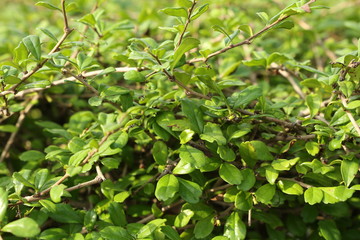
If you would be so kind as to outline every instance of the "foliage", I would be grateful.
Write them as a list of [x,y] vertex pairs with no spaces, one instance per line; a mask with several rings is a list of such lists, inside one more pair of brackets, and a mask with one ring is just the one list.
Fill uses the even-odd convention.
[[360,225],[358,218],[360,184],[358,174],[360,154],[358,147],[360,138],[359,117],[360,45],[355,1],[297,1],[287,6],[282,4],[289,1],[215,1],[195,0],[161,1],[54,1],[47,0],[35,3],[7,4],[4,10],[1,42],[0,95],[0,135],[1,139],[0,176],[0,235],[6,239],[189,239],[357,239]]

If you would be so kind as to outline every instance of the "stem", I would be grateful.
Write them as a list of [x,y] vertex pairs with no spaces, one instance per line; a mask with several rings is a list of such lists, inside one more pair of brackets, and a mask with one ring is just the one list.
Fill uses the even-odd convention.
[[[70,29],[68,23],[66,12],[65,1],[67,0],[62,0],[61,5],[62,3],[62,9],[64,21],[64,32],[61,38],[49,53],[48,55],[50,55],[58,51],[59,51],[59,47],[62,45],[65,40],[71,33],[74,29]],[[34,74],[41,68],[45,65],[44,64],[48,61],[48,58],[46,58],[35,66],[32,70],[27,73],[23,75],[20,82],[11,87],[8,91],[14,92],[18,86],[19,86],[23,83]]]
[[191,16],[193,11],[196,4],[196,1],[194,0],[191,7],[188,10],[188,16],[183,30],[179,38],[179,40],[176,46],[177,49],[181,44],[182,41],[184,37],[184,35],[191,21]]

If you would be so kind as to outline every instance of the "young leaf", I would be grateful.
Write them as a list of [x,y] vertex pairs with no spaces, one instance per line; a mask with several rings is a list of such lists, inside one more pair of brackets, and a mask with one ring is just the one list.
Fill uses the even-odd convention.
[[313,204],[320,203],[322,201],[323,197],[323,191],[315,187],[310,187],[305,191],[304,196],[305,202],[309,203],[311,205],[315,205]]
[[278,180],[278,185],[281,190],[285,193],[291,195],[302,195],[303,193],[303,188],[297,183],[293,181],[287,180],[280,180],[279,182]]
[[341,165],[341,174],[343,179],[346,186],[348,188],[357,173],[359,170],[359,162],[357,159],[349,160],[343,159]]
[[177,7],[168,7],[170,8],[165,8],[160,11],[168,15],[178,17],[182,17],[187,18],[188,16],[187,10],[185,8],[179,7],[181,8]]
[[4,188],[0,187],[0,221],[1,223],[6,213],[7,208],[8,204],[8,196],[7,192]]
[[189,163],[196,168],[199,169],[205,165],[206,163],[206,157],[204,153],[202,151],[188,145],[182,145],[179,150],[180,152],[180,160],[182,160],[187,163]]
[[210,123],[210,122],[206,124],[204,128],[203,134],[199,135],[201,139],[212,143],[212,142],[216,141],[218,145],[222,145],[226,144],[226,138],[224,137],[220,127],[218,124],[212,123]]
[[124,75],[124,78],[129,81],[136,82],[144,82],[145,80],[145,76],[139,72],[135,70],[129,70],[131,71],[127,71]]
[[243,211],[247,211],[251,209],[252,209],[253,205],[253,197],[251,193],[247,192],[240,191],[236,196],[235,201],[235,207],[240,210]]
[[189,119],[192,129],[193,130],[197,133],[199,133],[199,134],[203,132],[204,125],[203,114],[201,110],[192,100],[188,99],[183,99],[181,102],[182,111],[187,118]]
[[167,161],[168,155],[168,149],[167,145],[163,142],[162,141],[158,141],[153,145],[152,152],[153,156],[156,162],[161,165],[165,165]]
[[265,204],[269,204],[271,203],[271,199],[274,197],[275,193],[275,185],[267,184],[266,184],[262,186],[255,192],[256,199],[260,202],[264,203]]
[[201,220],[196,223],[194,230],[195,237],[198,239],[206,238],[209,234],[210,235],[213,230],[214,226],[214,217],[210,215],[210,216]]
[[195,10],[190,19],[192,20],[190,21],[192,21],[198,18],[199,17],[208,10],[209,6],[209,4],[207,3],[203,5],[195,9]]
[[38,2],[34,5],[45,7],[52,10],[57,10],[61,12],[63,11],[61,9],[57,7],[52,4],[46,2],[40,1]]
[[321,235],[326,239],[324,240],[341,240],[341,234],[333,220],[321,220],[323,221],[319,221],[318,226],[319,224],[319,231]]
[[188,51],[194,48],[199,47],[197,46],[201,43],[200,42],[198,39],[192,38],[185,38],[181,43],[179,47],[176,50],[174,54],[173,61],[171,65],[171,70],[173,70],[184,54]]
[[173,197],[178,192],[179,188],[179,182],[177,178],[174,175],[168,174],[164,176],[158,181],[155,192],[155,197],[161,201],[165,201]]
[[30,35],[26,37],[22,39],[22,41],[26,48],[38,62],[39,61],[41,60],[41,45],[39,37],[35,35]]

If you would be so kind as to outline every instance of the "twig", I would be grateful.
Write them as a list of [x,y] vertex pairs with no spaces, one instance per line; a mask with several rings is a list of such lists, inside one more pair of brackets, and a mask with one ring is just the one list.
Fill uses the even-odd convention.
[[[67,0],[62,0],[61,2],[62,6],[62,10],[64,18],[64,32],[61,38],[49,53],[48,55],[50,55],[60,50],[59,49],[59,48],[74,29],[70,29],[68,23],[66,12],[65,1]],[[23,75],[20,82],[12,86],[8,91],[15,91],[17,87],[21,85],[23,83],[34,74],[41,68],[43,67],[48,60],[48,58],[46,58],[35,66],[32,70],[27,73]]]
[[69,71],[64,70],[66,71],[64,72],[69,74],[76,79],[81,82],[84,86],[97,95],[99,95],[99,91],[92,86],[88,83],[86,81],[86,77],[85,77],[81,74],[77,75],[73,74]]
[[347,109],[347,102],[346,98],[342,95],[341,94],[340,98],[344,108],[344,110],[346,113],[352,124],[356,131],[359,135],[360,137],[360,128],[351,112],[348,110]]
[[[232,49],[243,45],[247,45],[251,44],[252,40],[260,36],[265,32],[277,25],[283,21],[290,17],[290,15],[286,15],[281,17],[275,21],[271,24],[266,26],[258,32],[241,42],[236,44],[231,44],[228,46],[222,49],[217,51],[210,54],[206,57],[192,59],[187,63],[193,63],[202,61],[206,63],[209,59],[216,56],[226,52]],[[314,0],[310,0],[310,1],[304,4],[303,7],[307,7],[312,3],[316,1]]]
[[214,192],[221,190],[228,189],[226,188],[233,186],[231,184],[227,184],[225,185],[224,185],[210,189],[208,191],[213,193]]
[[39,97],[39,95],[35,95],[34,97],[30,98],[27,102],[25,109],[20,112],[20,115],[17,122],[15,126],[16,128],[17,129],[13,132],[11,134],[1,154],[0,158],[0,162],[4,161],[7,157],[9,150],[13,143],[17,134],[18,134],[20,128],[27,114],[35,104],[36,101]]
[[[77,80],[75,77],[67,77],[69,78],[64,78],[53,82],[49,85],[43,88],[33,88],[20,91],[19,91],[16,95],[14,90],[9,90],[1,92],[0,91],[0,96],[4,96],[10,94],[15,94],[14,97],[17,98],[21,98],[28,94],[36,92],[43,91],[50,88],[54,86],[65,84],[68,82],[73,82]],[[133,70],[135,70],[142,71],[146,69],[140,68],[140,69],[133,67],[118,67],[117,69],[116,67],[114,72],[125,72]],[[83,78],[84,77],[93,77],[99,74],[105,70],[97,70],[95,71],[88,72],[82,73]]]
[[283,136],[279,135],[274,138],[272,138],[278,141],[290,141],[294,139],[301,140],[310,140],[316,138],[316,135],[314,134],[311,134],[307,135],[291,136]]
[[179,40],[176,46],[177,49],[180,46],[183,39],[185,33],[191,21],[191,16],[195,6],[197,2],[195,1],[197,0],[193,0],[192,6],[188,9],[188,16],[183,30],[179,38]]

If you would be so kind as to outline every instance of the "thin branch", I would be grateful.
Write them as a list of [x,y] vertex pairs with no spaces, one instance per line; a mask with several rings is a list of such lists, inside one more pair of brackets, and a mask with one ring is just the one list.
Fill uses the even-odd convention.
[[279,135],[272,139],[271,140],[275,139],[277,141],[290,141],[294,139],[301,140],[306,140],[304,141],[314,139],[316,138],[316,135],[314,134],[310,134],[308,135],[291,136],[283,136]]
[[[31,93],[43,91],[50,88],[54,86],[65,84],[68,82],[75,82],[77,79],[74,77],[67,77],[69,78],[64,78],[53,82],[49,85],[43,88],[33,88],[20,91],[17,93],[13,90],[9,90],[0,92],[0,96],[4,96],[10,94],[14,94],[15,99],[16,98],[22,98],[26,95]],[[118,67],[117,69],[116,67],[114,72],[125,72],[129,71],[134,70],[142,71],[146,69],[142,68],[139,69],[134,67]],[[96,70],[94,71],[82,73],[83,78],[84,77],[93,77],[99,74],[105,70]]]
[[65,71],[65,73],[67,73],[71,75],[73,77],[79,81],[87,88],[92,92],[96,94],[97,95],[99,95],[99,91],[92,86],[88,83],[87,84],[86,78],[87,77],[85,77],[81,74],[77,75],[73,74],[69,71]]
[[[268,25],[250,37],[241,42],[236,44],[232,44],[222,49],[217,51],[210,54],[206,57],[191,59],[191,60],[187,62],[189,63],[202,62],[200,61],[206,62],[211,58],[226,52],[232,49],[243,45],[247,45],[251,44],[253,40],[272,28],[285,20],[291,16],[289,14],[278,19],[271,24]],[[309,4],[310,4],[316,1],[317,0],[310,0],[301,7],[306,11],[307,9],[308,11]]]
[[[186,201],[182,200],[180,200],[172,204],[161,208],[161,211],[164,212],[168,210],[184,203]],[[148,222],[154,219],[155,219],[155,215],[153,214],[151,214],[142,219],[138,221],[137,222],[137,223],[141,223],[143,224]]]
[[191,16],[195,6],[197,2],[195,1],[197,0],[193,0],[192,6],[188,9],[188,16],[183,30],[179,38],[179,40],[176,46],[177,49],[180,46],[187,29],[189,24],[190,24],[191,20]]
[[303,187],[309,189],[307,188],[313,187],[313,186],[297,180],[295,178],[291,178],[279,177],[278,180],[285,180],[292,181],[298,184]]
[[7,158],[10,148],[14,142],[16,137],[23,122],[27,114],[35,104],[37,99],[39,98],[39,95],[35,95],[35,96],[31,98],[26,102],[26,106],[25,109],[20,112],[20,115],[17,122],[15,126],[16,128],[17,129],[13,132],[11,134],[1,154],[0,158],[0,162],[2,162]]
[[359,135],[360,137],[360,128],[351,112],[348,110],[347,109],[347,102],[346,98],[342,95],[340,96],[341,100],[341,101],[344,107],[344,111],[345,111],[353,126],[356,131]]
[[[74,29],[70,29],[68,25],[67,17],[66,15],[65,0],[62,0],[62,10],[64,18],[64,32],[61,38],[49,53],[48,55],[50,55],[58,51],[60,47],[66,39],[71,33]],[[46,58],[35,66],[32,70],[27,73],[23,75],[20,82],[12,86],[8,91],[10,91],[14,92],[18,86],[19,86],[23,83],[34,74],[41,68],[42,68],[49,59],[47,58]]]

